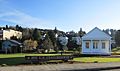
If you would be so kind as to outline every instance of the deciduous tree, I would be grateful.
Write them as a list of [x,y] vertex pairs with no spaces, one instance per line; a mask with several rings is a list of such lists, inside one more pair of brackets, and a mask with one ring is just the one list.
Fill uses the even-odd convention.
[[35,49],[36,49],[37,45],[38,47],[37,41],[34,41],[30,39],[29,40],[25,40],[23,43],[25,47],[24,50],[27,51],[31,51]]

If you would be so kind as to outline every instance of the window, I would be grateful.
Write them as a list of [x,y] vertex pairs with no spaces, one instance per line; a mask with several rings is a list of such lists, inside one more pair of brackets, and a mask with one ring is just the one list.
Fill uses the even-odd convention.
[[89,42],[86,42],[86,48],[89,48]]
[[105,49],[105,42],[102,42],[102,49]]
[[93,41],[93,49],[97,49],[98,47],[98,41]]
[[95,42],[93,42],[93,47],[95,50]]

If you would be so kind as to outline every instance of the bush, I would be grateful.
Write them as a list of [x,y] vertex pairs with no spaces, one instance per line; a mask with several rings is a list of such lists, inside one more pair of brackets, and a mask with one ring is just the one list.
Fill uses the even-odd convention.
[[4,67],[2,66],[7,66],[7,64],[3,64],[0,66]]
[[120,52],[113,52],[112,55],[120,55]]
[[94,61],[94,63],[98,63],[98,61]]
[[46,51],[43,49],[38,49],[37,52],[40,53],[44,53]]

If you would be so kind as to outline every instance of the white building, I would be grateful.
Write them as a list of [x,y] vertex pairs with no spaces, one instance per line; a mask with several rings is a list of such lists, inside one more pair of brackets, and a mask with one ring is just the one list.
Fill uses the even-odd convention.
[[95,28],[82,37],[82,54],[93,54],[106,55],[110,55],[111,53],[111,37],[107,34],[102,31],[96,27]]
[[5,30],[0,30],[0,40],[4,40],[9,39],[13,36],[16,36],[18,38],[22,38],[22,32],[13,30],[12,29],[9,29]]

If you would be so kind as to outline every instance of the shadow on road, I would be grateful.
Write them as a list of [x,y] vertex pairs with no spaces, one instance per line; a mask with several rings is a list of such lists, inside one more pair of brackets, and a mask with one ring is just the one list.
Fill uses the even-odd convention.
[[25,58],[23,57],[12,57],[10,58],[0,58],[0,65],[5,64],[9,66],[15,65],[13,66],[18,65],[24,63],[25,63]]
[[85,69],[79,69],[67,70],[61,70],[64,71],[95,71],[108,70],[113,70],[120,69],[120,66],[116,67],[111,67],[101,68],[97,68]]

